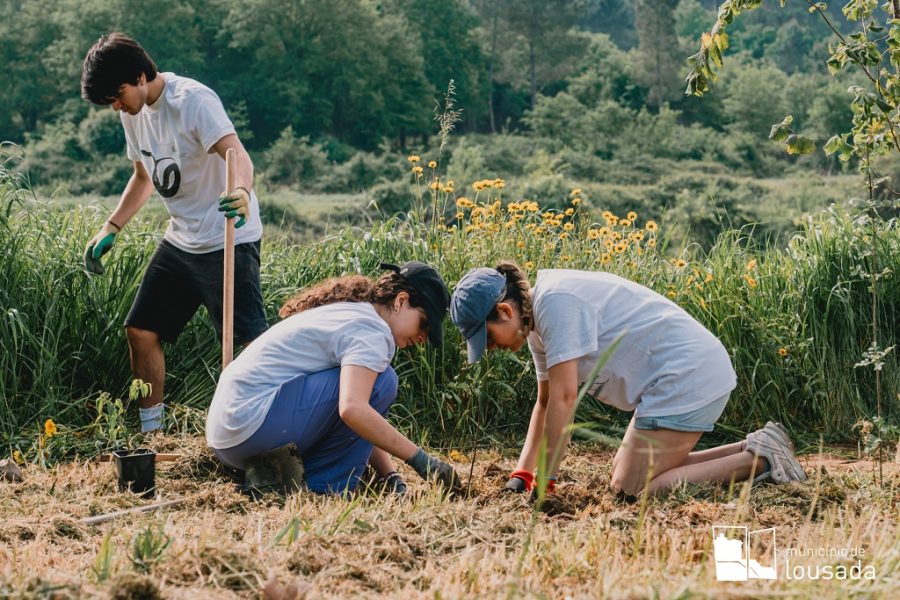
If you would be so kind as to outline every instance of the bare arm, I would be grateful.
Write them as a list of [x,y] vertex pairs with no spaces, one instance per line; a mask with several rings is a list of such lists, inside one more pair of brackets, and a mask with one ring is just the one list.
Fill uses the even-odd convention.
[[535,471],[540,444],[543,437],[547,404],[549,396],[549,382],[545,380],[538,380],[537,398],[532,413],[525,442],[515,469],[531,472]]
[[369,403],[375,381],[378,374],[368,368],[352,365],[341,367],[339,398],[339,415],[346,425],[364,439],[386,452],[403,460],[411,459],[418,449],[416,445],[390,425],[384,417],[371,407]]
[[143,206],[146,202],[153,190],[151,179],[140,161],[134,161],[134,170],[121,196],[116,208],[109,218],[112,223],[120,227],[124,227]]
[[548,472],[552,478],[556,476],[571,434],[567,428],[572,423],[577,401],[578,387],[577,360],[573,359],[554,366],[549,369],[549,397],[544,429],[548,452]]
[[225,161],[226,151],[230,148],[235,149],[235,187],[241,187],[248,191],[252,190],[254,171],[254,167],[251,159],[236,134],[228,134],[213,145],[214,151]]

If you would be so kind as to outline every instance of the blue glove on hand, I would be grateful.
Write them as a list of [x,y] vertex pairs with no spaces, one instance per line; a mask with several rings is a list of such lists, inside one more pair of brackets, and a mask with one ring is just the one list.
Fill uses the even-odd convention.
[[449,490],[453,492],[457,492],[461,491],[462,487],[461,483],[456,473],[450,465],[438,459],[427,454],[419,447],[417,451],[410,459],[406,461],[416,472],[421,477],[426,480],[430,480],[442,484]]

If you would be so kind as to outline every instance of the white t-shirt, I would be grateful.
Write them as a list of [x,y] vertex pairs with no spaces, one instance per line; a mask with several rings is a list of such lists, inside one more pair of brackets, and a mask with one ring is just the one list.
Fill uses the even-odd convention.
[[726,351],[720,341],[679,306],[648,288],[609,273],[571,270],[540,270],[533,290],[534,328],[528,339],[538,379],[547,380],[550,367],[577,358],[579,383],[586,382],[602,354],[622,332],[624,337],[609,360],[592,383],[588,393],[600,401],[643,417],[678,415],[703,407],[733,390],[736,385],[736,376]]
[[208,445],[213,448],[222,449],[234,447],[251,437],[262,424],[281,385],[299,375],[313,373],[340,366],[357,365],[381,374],[388,368],[396,350],[395,342],[389,326],[376,312],[372,304],[344,302],[327,305],[298,313],[274,325],[250,344],[222,373],[207,416],[206,432]]
[[[128,158],[133,161],[141,161],[171,216],[164,238],[180,249],[192,253],[206,253],[224,248],[225,214],[218,211],[218,197],[224,192],[226,171],[224,160],[212,149],[216,142],[235,131],[218,97],[212,90],[196,81],[164,72],[165,84],[162,94],[152,105],[148,104],[135,116],[121,110],[120,115],[126,137]],[[235,234],[236,243],[255,242],[261,238],[262,229],[257,198],[251,190],[250,218]]]

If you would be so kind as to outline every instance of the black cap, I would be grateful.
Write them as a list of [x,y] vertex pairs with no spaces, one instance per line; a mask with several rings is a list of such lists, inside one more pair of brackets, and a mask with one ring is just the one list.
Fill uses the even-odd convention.
[[416,261],[411,261],[398,266],[387,263],[382,263],[379,268],[393,271],[406,280],[419,294],[422,306],[426,313],[429,327],[428,337],[430,342],[437,347],[442,346],[443,336],[443,330],[442,323],[449,310],[450,296],[447,286],[436,269],[424,263]]

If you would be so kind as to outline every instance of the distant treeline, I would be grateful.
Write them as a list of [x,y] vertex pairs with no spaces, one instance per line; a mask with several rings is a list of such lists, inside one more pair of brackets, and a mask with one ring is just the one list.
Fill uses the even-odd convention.
[[[716,2],[708,0],[347,0],[162,0],[149,3],[133,0],[0,0],[0,60],[5,88],[0,96],[0,140],[22,141],[41,136],[48,125],[61,120],[76,126],[88,116],[90,106],[78,97],[81,62],[88,47],[103,33],[122,29],[147,47],[160,68],[198,79],[218,91],[249,147],[262,150],[272,144],[289,125],[295,134],[323,142],[340,159],[342,145],[373,151],[386,141],[399,148],[434,132],[433,108],[453,79],[458,109],[462,109],[461,131],[494,132],[528,130],[527,115],[545,98],[576,88],[583,94],[597,93],[627,109],[658,111],[665,105],[678,112],[680,122],[723,130],[738,117],[717,99],[684,98],[685,57],[694,49],[701,33],[714,22]],[[733,51],[773,70],[773,78],[798,73],[807,83],[801,93],[829,85],[823,59],[830,32],[800,1],[783,8],[773,5],[747,16],[731,31]],[[782,108],[776,99],[770,108]]]

